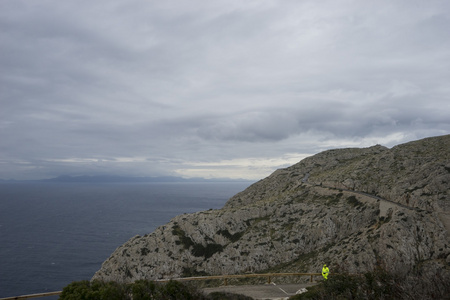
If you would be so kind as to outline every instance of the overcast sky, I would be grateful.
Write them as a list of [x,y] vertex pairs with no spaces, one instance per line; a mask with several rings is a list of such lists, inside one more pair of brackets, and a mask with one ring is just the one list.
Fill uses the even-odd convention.
[[450,1],[425,1],[403,0],[369,1],[351,0],[309,1],[157,0],[0,0],[0,179],[36,179],[67,175],[98,175],[212,177],[244,178],[257,180],[265,177],[278,168],[290,166],[306,157],[327,149],[349,147],[364,147],[380,144],[389,147],[416,139],[450,133]]

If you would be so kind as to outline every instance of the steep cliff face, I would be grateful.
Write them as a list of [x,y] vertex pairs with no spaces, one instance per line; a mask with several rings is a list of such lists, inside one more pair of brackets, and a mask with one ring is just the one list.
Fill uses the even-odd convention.
[[288,168],[279,170],[231,198],[222,209],[177,216],[167,224],[142,237],[136,236],[117,249],[93,277],[98,279],[130,282],[139,279],[171,278],[204,274],[230,274],[270,270],[317,272],[325,261],[332,268],[338,268],[351,272],[362,272],[371,270],[378,265],[397,272],[407,272],[414,268],[422,267],[435,272],[449,272],[450,266],[450,149],[450,135],[416,141],[398,146],[391,149],[379,146],[361,149],[341,149],[326,151],[310,157]]

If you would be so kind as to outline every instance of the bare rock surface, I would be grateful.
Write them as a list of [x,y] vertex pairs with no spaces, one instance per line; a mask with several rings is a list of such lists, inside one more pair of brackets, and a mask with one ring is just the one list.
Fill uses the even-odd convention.
[[116,249],[93,278],[123,282],[130,282],[140,279],[158,279],[205,275],[234,274],[267,270],[285,272],[320,272],[323,263],[327,263],[331,269],[352,272],[365,272],[380,266],[388,270],[403,273],[419,268],[432,272],[450,274],[450,195],[450,134],[407,143],[389,149],[378,145],[373,147],[329,150],[307,158],[288,168],[279,170],[231,198],[222,209],[205,211],[177,216],[167,224],[144,236],[136,236]]

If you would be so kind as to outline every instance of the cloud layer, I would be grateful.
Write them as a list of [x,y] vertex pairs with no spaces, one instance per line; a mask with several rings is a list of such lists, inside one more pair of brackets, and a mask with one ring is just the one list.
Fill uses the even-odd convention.
[[389,146],[415,139],[450,133],[450,109],[448,80],[450,73],[450,4],[446,1],[272,1],[176,1],[112,0],[105,1],[5,0],[0,2],[0,48],[0,178],[35,179],[60,175],[113,174],[140,176],[173,175],[262,179],[277,168],[290,165],[307,156],[329,148],[370,146],[377,143]]

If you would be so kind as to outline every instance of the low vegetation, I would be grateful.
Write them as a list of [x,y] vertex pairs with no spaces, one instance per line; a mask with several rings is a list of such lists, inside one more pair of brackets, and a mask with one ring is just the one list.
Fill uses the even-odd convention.
[[[381,299],[449,299],[450,289],[450,283],[448,279],[438,274],[429,275],[424,271],[406,275],[396,275],[379,268],[374,271],[359,275],[340,274],[330,275],[329,279],[309,288],[307,292],[290,297],[289,300],[320,299],[332,300],[337,299],[366,299],[370,300]],[[154,299],[161,300],[252,300],[248,296],[223,292],[217,292],[206,294],[199,288],[190,284],[184,284],[177,281],[170,281],[166,283],[144,280],[139,280],[131,284],[124,284],[110,281],[106,282],[96,280],[92,281],[75,281],[64,288],[59,299],[66,300],[150,300]],[[250,281],[245,284],[252,284]]]
[[85,280],[81,281],[73,282],[64,288],[59,299],[64,300],[249,300],[253,299],[246,296],[228,293],[216,292],[206,295],[200,290],[192,286],[186,285],[176,281],[170,281],[166,283],[160,283],[152,281],[143,280],[139,280],[131,284],[124,284],[111,281],[106,282],[95,280],[92,282]]
[[330,276],[329,279],[315,286],[308,288],[308,292],[291,297],[289,300],[316,299],[325,299],[329,300],[336,299],[400,299],[447,299],[450,292],[450,283],[447,278],[434,274],[433,276],[422,273],[411,274],[403,276],[393,274],[381,269],[358,276],[352,275],[338,275]]
[[223,251],[223,246],[219,244],[213,243],[208,244],[205,246],[201,244],[195,242],[188,236],[187,236],[186,232],[182,230],[178,224],[175,224],[172,229],[172,234],[179,237],[179,241],[174,242],[178,245],[182,243],[184,249],[188,249],[192,248],[191,252],[193,256],[200,257],[205,257],[206,260],[215,254],[215,253]]

